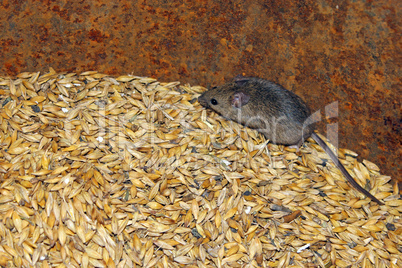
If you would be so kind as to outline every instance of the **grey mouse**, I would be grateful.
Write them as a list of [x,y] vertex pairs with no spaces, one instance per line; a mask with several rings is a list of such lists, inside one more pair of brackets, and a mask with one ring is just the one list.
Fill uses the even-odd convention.
[[299,147],[310,136],[320,145],[339,169],[353,187],[377,203],[383,206],[383,203],[359,185],[351,176],[336,156],[328,146],[314,131],[314,125],[309,108],[301,98],[292,92],[287,90],[281,86],[270,81],[259,78],[254,78],[238,76],[233,81],[211,89],[203,93],[198,99],[201,105],[205,107],[213,110],[228,119],[257,130],[273,143],[277,144],[290,145]]

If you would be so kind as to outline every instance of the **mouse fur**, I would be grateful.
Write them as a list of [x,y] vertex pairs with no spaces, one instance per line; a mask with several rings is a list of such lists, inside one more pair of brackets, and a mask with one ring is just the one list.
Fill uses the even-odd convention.
[[224,117],[242,124],[246,126],[257,130],[273,143],[277,144],[292,145],[300,145],[310,136],[314,129],[314,124],[309,122],[310,110],[300,97],[292,92],[273,82],[258,78],[238,78],[233,81],[225,84],[221,86],[212,88],[199,97],[199,101],[202,105],[215,111]]

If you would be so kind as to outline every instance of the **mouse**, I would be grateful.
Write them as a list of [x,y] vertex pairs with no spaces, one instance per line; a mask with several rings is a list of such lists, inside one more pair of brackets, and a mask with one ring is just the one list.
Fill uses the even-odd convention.
[[307,138],[311,137],[330,157],[336,166],[347,180],[353,187],[378,204],[383,206],[383,203],[357,183],[348,172],[328,145],[319,136],[315,131],[315,123],[311,116],[311,111],[302,98],[278,84],[261,78],[238,76],[231,81],[222,85],[211,88],[198,97],[199,103],[204,107],[212,110],[219,114],[225,118],[236,122],[248,127],[256,130],[264,135],[266,139],[275,144],[280,144],[299,148]]

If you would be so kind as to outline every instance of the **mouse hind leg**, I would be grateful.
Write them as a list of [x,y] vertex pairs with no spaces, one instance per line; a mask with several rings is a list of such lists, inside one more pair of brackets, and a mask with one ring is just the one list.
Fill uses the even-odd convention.
[[296,152],[299,152],[301,147],[304,142],[304,139],[301,139],[295,144],[287,146],[292,149],[296,149]]

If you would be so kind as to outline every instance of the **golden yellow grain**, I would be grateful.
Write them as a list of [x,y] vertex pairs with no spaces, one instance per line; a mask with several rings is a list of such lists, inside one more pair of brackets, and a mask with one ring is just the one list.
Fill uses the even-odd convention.
[[177,82],[161,83],[152,78],[127,75],[115,77],[93,71],[80,73],[57,73],[51,68],[48,73],[20,73],[16,79],[0,78],[0,214],[3,219],[0,223],[0,265],[14,267],[63,267],[69,265],[73,267],[216,267],[273,266],[300,267],[309,265],[346,267],[354,263],[367,267],[395,267],[402,262],[400,254],[401,214],[402,204],[388,176],[381,175],[378,166],[366,160],[359,164],[353,151],[339,149],[341,160],[362,185],[370,185],[372,193],[385,202],[385,206],[377,206],[353,190],[332,164],[322,167],[322,159],[329,159],[314,143],[306,142],[299,152],[287,147],[270,144],[258,132],[228,121],[200,106],[196,99],[206,88],[181,84]]

